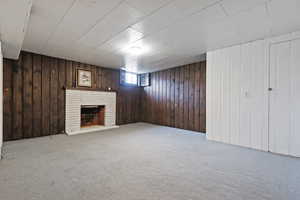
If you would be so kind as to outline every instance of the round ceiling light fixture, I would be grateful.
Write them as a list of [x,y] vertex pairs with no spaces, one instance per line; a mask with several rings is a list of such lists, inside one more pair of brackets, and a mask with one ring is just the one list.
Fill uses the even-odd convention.
[[142,54],[142,48],[138,46],[133,46],[129,48],[129,53],[134,55],[138,55]]

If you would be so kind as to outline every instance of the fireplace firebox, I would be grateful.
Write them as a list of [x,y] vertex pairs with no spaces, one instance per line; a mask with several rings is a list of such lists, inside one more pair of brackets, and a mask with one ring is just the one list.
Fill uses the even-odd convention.
[[105,106],[99,105],[82,105],[81,108],[81,128],[89,127],[94,126],[104,126],[105,112]]

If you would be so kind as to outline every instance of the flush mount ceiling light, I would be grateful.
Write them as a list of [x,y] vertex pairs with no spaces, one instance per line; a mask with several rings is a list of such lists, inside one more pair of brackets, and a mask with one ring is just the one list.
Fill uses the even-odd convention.
[[138,46],[133,46],[129,48],[128,51],[130,54],[135,55],[139,55],[143,53],[142,48]]
[[137,57],[135,56],[139,56],[148,52],[149,50],[150,49],[146,46],[142,44],[134,44],[136,45],[131,45],[123,49],[122,51],[127,55]]

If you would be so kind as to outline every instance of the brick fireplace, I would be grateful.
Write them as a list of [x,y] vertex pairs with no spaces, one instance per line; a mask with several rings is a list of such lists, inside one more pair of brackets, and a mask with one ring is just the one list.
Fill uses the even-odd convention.
[[108,130],[106,129],[117,128],[116,123],[116,92],[97,91],[93,91],[70,89],[66,89],[66,128],[65,132],[69,135],[73,135],[95,131]]

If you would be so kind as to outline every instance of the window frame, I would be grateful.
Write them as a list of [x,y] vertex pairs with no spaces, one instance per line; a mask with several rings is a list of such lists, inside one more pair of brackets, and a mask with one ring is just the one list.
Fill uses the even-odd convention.
[[[151,86],[151,73],[142,73],[144,74],[139,74],[139,86],[142,87],[147,87]],[[143,85],[145,84],[142,84],[142,78],[147,78],[147,84]]]
[[[131,72],[124,70],[120,70],[120,85],[134,87],[139,87],[139,75],[137,73]],[[132,83],[130,83],[126,82],[126,74],[132,74],[136,76],[136,84]]]

